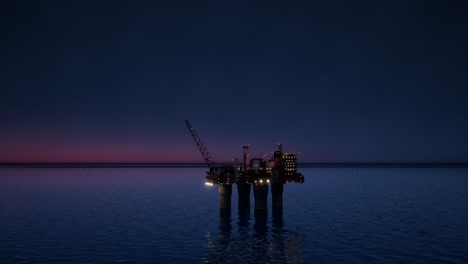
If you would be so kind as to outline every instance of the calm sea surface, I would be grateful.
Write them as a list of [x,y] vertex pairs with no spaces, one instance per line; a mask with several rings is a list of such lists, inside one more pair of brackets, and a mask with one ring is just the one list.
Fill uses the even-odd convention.
[[[0,172],[0,263],[212,263],[468,263],[468,168],[300,168],[306,179],[305,184],[285,184],[284,189],[284,208],[282,213],[273,212],[270,207],[268,214],[255,214],[253,208],[253,194],[251,194],[251,213],[239,214],[237,207],[237,187],[233,187],[231,216],[220,215],[217,186],[208,187],[204,185],[204,168],[140,168],[10,169],[2,168]],[[271,193],[269,193],[269,205],[271,208]]]

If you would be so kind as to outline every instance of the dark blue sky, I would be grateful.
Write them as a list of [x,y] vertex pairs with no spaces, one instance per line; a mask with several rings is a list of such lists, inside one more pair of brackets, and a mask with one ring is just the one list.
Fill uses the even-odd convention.
[[301,152],[300,161],[309,162],[468,162],[468,4],[464,1],[3,1],[0,5],[1,36],[0,41],[0,162],[25,161],[91,161],[114,162],[203,161],[183,121],[189,118],[216,161],[227,161],[234,157],[241,157],[242,145],[249,142],[253,154],[275,149],[277,141],[283,143],[285,151]]

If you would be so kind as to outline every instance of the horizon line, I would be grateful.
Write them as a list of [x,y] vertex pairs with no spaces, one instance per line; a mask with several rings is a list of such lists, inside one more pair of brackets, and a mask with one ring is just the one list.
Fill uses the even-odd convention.
[[[89,167],[130,168],[132,167],[137,168],[139,167],[143,168],[148,167],[175,167],[173,168],[182,167],[207,167],[208,165],[202,162],[0,162],[0,168],[58,168]],[[468,162],[301,162],[296,165],[299,167],[468,167]],[[225,162],[227,163],[217,163],[218,165],[231,164],[233,163]]]

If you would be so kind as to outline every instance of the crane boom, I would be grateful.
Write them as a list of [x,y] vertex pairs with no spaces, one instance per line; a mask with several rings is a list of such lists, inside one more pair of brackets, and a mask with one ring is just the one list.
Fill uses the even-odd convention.
[[190,132],[205,161],[209,166],[214,163],[215,163],[212,159],[211,155],[199,137],[196,133],[189,121],[190,120],[185,120],[186,125]]

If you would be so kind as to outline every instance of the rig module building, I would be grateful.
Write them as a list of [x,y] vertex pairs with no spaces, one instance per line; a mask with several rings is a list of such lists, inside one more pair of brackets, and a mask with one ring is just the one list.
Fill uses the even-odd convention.
[[206,176],[206,182],[208,185],[219,184],[270,184],[279,183],[283,184],[288,183],[304,183],[304,176],[300,173],[297,172],[297,153],[284,153],[281,149],[282,145],[278,144],[278,150],[274,151],[273,157],[266,160],[262,155],[258,158],[253,158],[247,163],[249,145],[244,145],[244,165],[239,165],[236,158],[232,164],[217,165],[213,164],[209,164],[209,170]]

